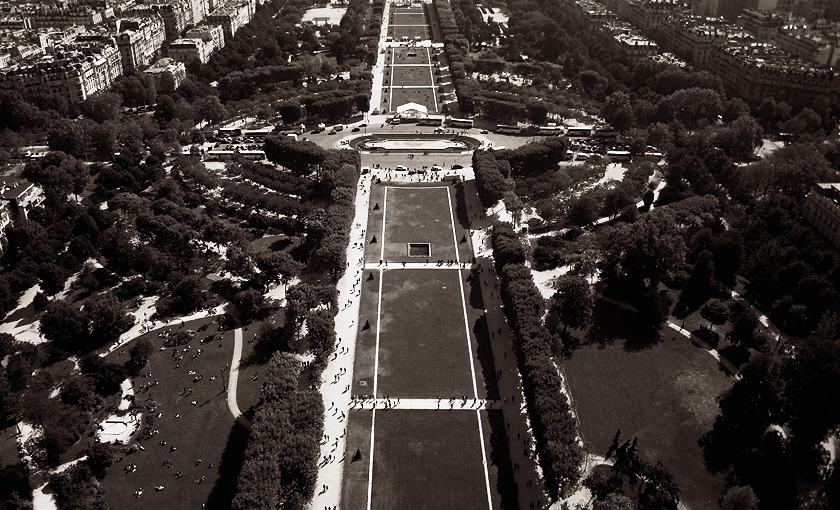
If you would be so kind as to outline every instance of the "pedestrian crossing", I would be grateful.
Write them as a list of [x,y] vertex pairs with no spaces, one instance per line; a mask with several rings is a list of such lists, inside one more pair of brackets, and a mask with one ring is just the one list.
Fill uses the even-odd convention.
[[402,410],[419,410],[474,411],[480,409],[502,409],[502,404],[500,400],[492,399],[476,399],[459,397],[434,399],[409,399],[401,398],[397,399],[381,398],[377,399],[357,397],[350,401],[350,409]]

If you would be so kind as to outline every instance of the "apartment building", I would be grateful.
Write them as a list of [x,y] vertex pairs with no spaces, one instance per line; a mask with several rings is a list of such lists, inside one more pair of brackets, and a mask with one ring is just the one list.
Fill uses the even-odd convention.
[[640,60],[659,54],[659,47],[655,42],[638,34],[638,32],[631,24],[624,22],[618,21],[604,24],[600,31],[602,41],[606,46],[614,48],[626,59],[633,65]]
[[797,60],[794,56],[769,43],[730,41],[724,44],[716,46],[709,61],[709,67],[720,77],[728,93],[736,95],[749,102],[759,103],[769,96],[793,104],[801,104],[823,95],[836,95],[840,90],[840,76],[830,70],[817,68],[811,64]]
[[253,13],[252,5],[248,2],[230,2],[207,15],[206,21],[208,25],[219,25],[223,27],[225,39],[227,41],[231,40],[239,28],[240,28],[249,22]]
[[44,202],[45,198],[44,192],[42,188],[24,179],[12,177],[4,177],[0,179],[0,201],[8,203],[11,214],[7,219],[3,217],[2,212],[0,212],[0,224],[7,221],[3,228],[16,218],[21,219],[27,219],[31,210],[39,206]]
[[175,4],[153,4],[149,5],[150,10],[161,16],[164,22],[166,38],[168,40],[173,40],[179,38],[181,33],[184,31],[187,25],[187,9],[186,4],[180,2]]
[[206,63],[213,50],[213,42],[200,39],[182,38],[171,42],[168,48],[168,56],[173,59],[184,64],[188,64],[197,58],[202,63]]
[[186,77],[186,69],[183,63],[167,57],[159,60],[144,70],[143,73],[153,78],[155,82],[158,91],[163,89],[161,85],[164,73],[169,73],[172,77],[174,81],[173,87],[177,89]]
[[123,71],[119,52],[115,46],[86,47],[75,51],[60,52],[53,55],[45,55],[35,62],[15,64],[6,69],[0,70],[0,89],[16,91],[25,96],[31,96],[39,94],[64,98],[69,103],[78,103],[90,96],[108,88]]
[[722,18],[713,18],[702,16],[683,16],[669,18],[663,26],[663,32],[666,37],[666,49],[686,58],[694,66],[700,68],[705,67],[716,44],[724,43],[731,37],[742,30]]
[[804,219],[817,231],[836,247],[840,247],[840,183],[817,183],[807,197],[804,205],[803,214]]
[[579,0],[568,5],[566,11],[580,19],[584,19],[592,27],[599,26],[611,21],[616,21],[618,18],[617,14],[607,9],[603,4],[590,0]]
[[617,14],[619,20],[628,22],[644,32],[661,28],[669,17],[676,16],[689,15],[693,13],[693,8],[691,3],[679,0],[606,0],[605,4],[606,8]]
[[836,0],[779,0],[775,10],[780,13],[789,14],[795,18],[802,18],[810,22],[822,19],[831,20],[840,20],[840,3]]
[[820,35],[811,33],[808,30],[782,29],[774,35],[773,43],[781,49],[822,67],[836,67],[840,54],[835,40],[830,40]]
[[28,30],[34,28],[32,17],[17,15],[19,16],[6,16],[0,17],[0,30],[17,30],[21,29]]
[[740,26],[745,30],[753,34],[757,41],[772,41],[779,30],[783,25],[785,21],[780,15],[769,12],[761,11],[753,9],[744,9],[741,13],[737,21]]
[[75,25],[79,25],[89,27],[102,23],[103,19],[103,14],[92,9],[86,6],[78,6],[69,8],[46,8],[42,7],[35,10],[32,17],[35,28],[61,28]]
[[122,58],[124,71],[128,73],[133,72],[139,67],[148,65],[157,57],[166,38],[165,25],[162,17],[158,15],[153,16],[124,19],[119,20],[118,27],[120,31],[116,37],[118,47]]
[[187,8],[186,10],[187,14],[187,26],[193,26],[197,25],[203,21],[209,12],[209,0],[184,0]]
[[199,39],[211,42],[213,47],[213,51],[223,48],[225,44],[224,30],[222,26],[218,25],[209,25],[203,24],[186,31],[184,35],[185,38],[194,39]]

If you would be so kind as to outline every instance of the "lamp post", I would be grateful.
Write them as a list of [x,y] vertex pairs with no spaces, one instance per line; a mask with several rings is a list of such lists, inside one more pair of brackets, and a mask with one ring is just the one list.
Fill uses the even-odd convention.
[[224,368],[223,366],[220,370],[223,386],[223,392],[227,390],[226,385],[224,379]]

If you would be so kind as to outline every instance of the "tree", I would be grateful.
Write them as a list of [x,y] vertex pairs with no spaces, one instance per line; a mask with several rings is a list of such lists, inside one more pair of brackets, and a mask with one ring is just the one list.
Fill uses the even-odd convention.
[[62,402],[68,405],[74,406],[85,412],[93,413],[102,407],[103,401],[101,397],[95,393],[95,384],[91,377],[84,375],[74,377],[66,384],[61,388],[60,398]]
[[632,197],[628,194],[624,188],[619,186],[609,190],[604,197],[604,202],[601,213],[612,219],[628,206],[632,205],[633,203]]
[[632,500],[628,497],[618,493],[614,492],[609,494],[602,500],[596,500],[592,505],[593,510],[634,510],[634,506]]
[[7,377],[12,391],[19,392],[23,390],[28,386],[32,376],[33,367],[27,358],[20,354],[15,354],[9,358],[6,370]]
[[73,352],[78,352],[86,345],[88,336],[88,323],[86,315],[77,308],[63,300],[54,300],[47,308],[41,317],[40,324],[40,331],[48,340],[52,341],[60,348]]
[[105,477],[107,469],[113,464],[113,447],[109,444],[96,441],[87,449],[86,453],[87,457],[86,462],[92,473],[97,479],[101,480]]
[[726,491],[721,499],[720,504],[721,510],[758,510],[759,506],[759,501],[755,494],[750,486],[733,486]]
[[41,266],[38,271],[38,276],[41,281],[41,287],[47,294],[54,295],[60,292],[64,289],[64,284],[68,276],[67,271],[53,263],[48,263]]
[[129,350],[129,354],[130,358],[128,364],[135,373],[144,367],[148,363],[149,359],[154,351],[154,347],[150,341],[146,339],[138,339]]
[[263,294],[252,288],[250,288],[236,293],[233,300],[236,304],[244,318],[250,318],[255,316],[260,312],[264,299]]
[[173,304],[177,309],[185,313],[188,313],[202,307],[207,298],[206,293],[206,283],[199,275],[190,275],[181,280],[175,287],[172,292]]
[[226,108],[221,103],[218,96],[214,95],[209,95],[195,101],[194,107],[201,119],[207,121],[211,124],[216,124],[222,122],[228,115]]
[[112,92],[101,92],[97,94],[89,97],[82,103],[82,113],[89,118],[100,124],[106,121],[116,119],[120,114],[120,109],[122,105],[123,99],[119,94]]
[[506,193],[503,199],[503,202],[507,211],[511,214],[514,226],[518,225],[521,218],[524,207],[524,204],[517,194],[511,190]]
[[573,225],[583,227],[589,225],[598,219],[598,205],[594,198],[588,195],[584,195],[572,201],[567,212],[567,220]]
[[285,287],[293,278],[297,277],[303,268],[303,264],[296,261],[286,252],[264,252],[257,254],[255,262],[260,271],[259,277],[261,282],[267,285],[275,282],[279,280]]
[[729,319],[729,309],[718,299],[712,299],[703,305],[700,311],[701,316],[710,322],[710,326],[721,326]]
[[552,309],[564,325],[564,333],[569,327],[586,330],[590,326],[594,305],[594,297],[589,284],[584,277],[565,275],[558,278],[554,285],[556,292],[553,298],[554,302]]
[[729,314],[732,325],[732,328],[729,335],[730,341],[734,344],[745,348],[749,348],[755,346],[755,331],[759,323],[757,316],[751,311],[739,303],[733,302],[729,308]]
[[91,300],[85,307],[86,316],[90,325],[92,341],[100,344],[114,340],[121,334],[129,329],[135,323],[135,318],[126,312],[125,307],[113,293],[107,292]]
[[631,224],[621,224],[606,232],[603,238],[604,266],[617,277],[626,278],[641,291],[645,288],[653,288],[667,273],[684,262],[686,247],[681,233],[678,229],[678,220],[674,213],[666,208],[658,208]]
[[608,96],[602,109],[601,114],[608,123],[617,130],[622,132],[626,131],[632,127],[634,123],[634,112],[628,95],[622,92],[615,92]]

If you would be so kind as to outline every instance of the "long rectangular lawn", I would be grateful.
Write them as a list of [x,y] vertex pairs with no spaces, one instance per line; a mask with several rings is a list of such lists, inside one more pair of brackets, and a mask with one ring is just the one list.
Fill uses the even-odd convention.
[[431,509],[488,510],[487,492],[476,415],[473,411],[402,410],[397,412],[377,412],[374,437],[374,459],[372,501],[371,510],[416,509]]
[[470,364],[471,353],[467,345],[463,306],[458,282],[461,272],[456,270],[415,269],[411,270],[392,270],[384,272],[379,348],[378,393],[384,396],[407,398],[448,398],[474,395]]
[[427,258],[434,260],[442,259],[446,260],[455,259],[455,239],[453,238],[452,219],[450,212],[450,196],[446,187],[388,187],[386,193],[386,211],[384,240],[385,244],[384,257],[386,261],[407,260],[408,243],[431,243],[431,253],[430,257],[417,257],[414,261],[425,262]]

